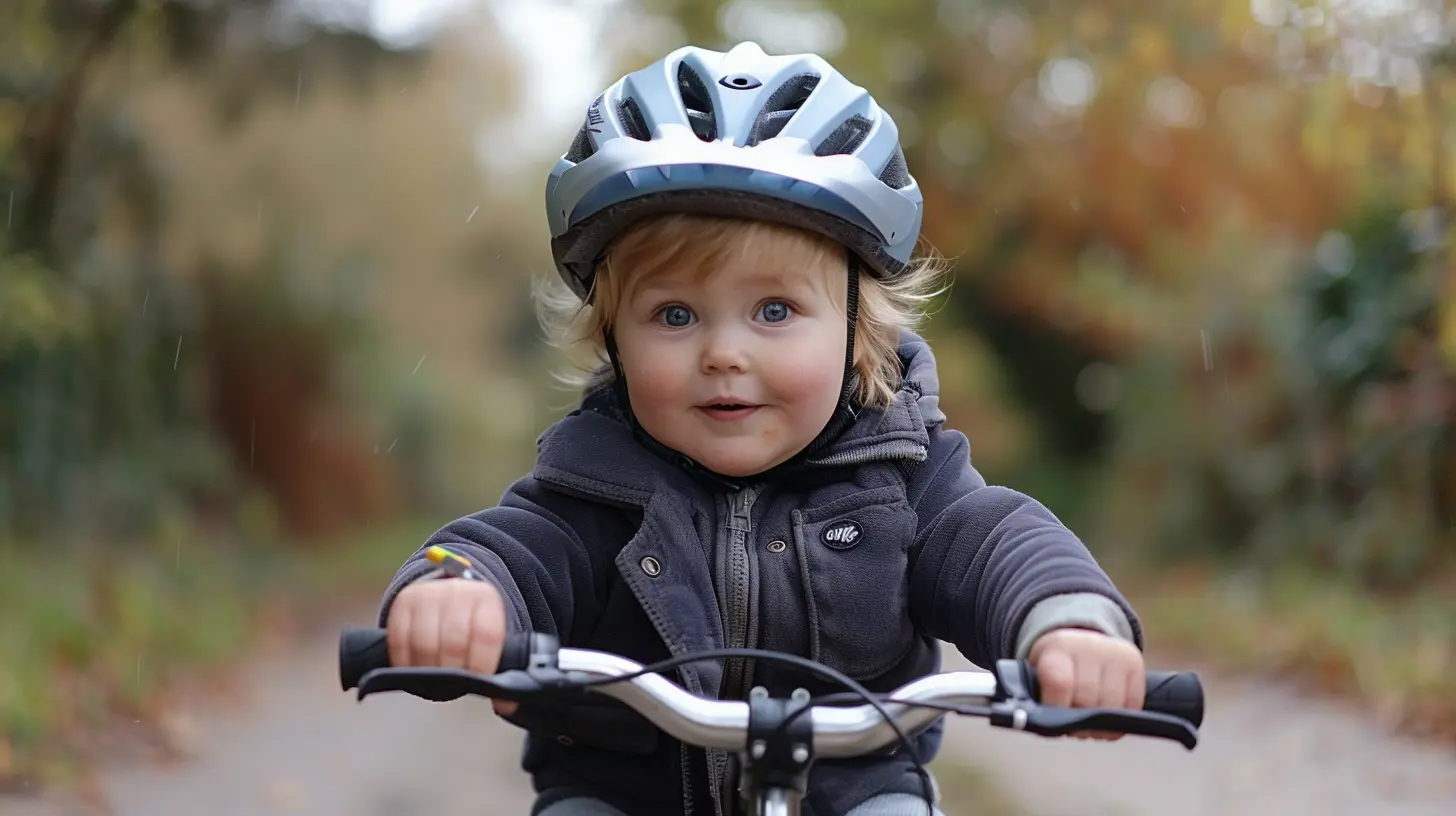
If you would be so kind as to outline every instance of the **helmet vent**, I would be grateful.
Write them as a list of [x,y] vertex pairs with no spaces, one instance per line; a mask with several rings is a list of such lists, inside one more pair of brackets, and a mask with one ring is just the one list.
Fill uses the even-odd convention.
[[621,102],[617,108],[618,117],[627,135],[632,138],[641,141],[650,141],[650,131],[639,106],[635,100],[629,97]]
[[578,132],[564,157],[568,161],[574,163],[580,163],[594,154],[595,150],[589,135],[588,126],[583,126]]
[[705,84],[700,75],[686,63],[680,63],[677,72],[677,81],[681,99],[685,109],[694,134],[703,141],[714,141],[717,137],[716,121],[712,104]]
[[801,74],[790,79],[775,90],[757,117],[746,146],[755,145],[764,140],[777,136],[812,93],[819,83],[820,76],[812,74]]
[[897,147],[896,153],[890,160],[879,176],[880,180],[893,189],[902,189],[910,185],[911,178],[902,148]]
[[864,140],[872,125],[868,119],[860,115],[855,115],[844,122],[826,137],[815,150],[815,155],[820,157],[833,155],[852,154]]

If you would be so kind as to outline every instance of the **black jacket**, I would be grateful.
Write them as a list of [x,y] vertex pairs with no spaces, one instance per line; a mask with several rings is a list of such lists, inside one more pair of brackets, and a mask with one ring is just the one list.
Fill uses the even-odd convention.
[[[1043,506],[1016,491],[988,485],[970,463],[967,438],[943,427],[934,360],[925,341],[907,332],[901,345],[905,382],[887,410],[864,410],[831,444],[766,483],[737,489],[700,477],[639,443],[609,390],[599,391],[541,435],[535,470],[509,488],[499,505],[451,523],[428,540],[469,557],[501,587],[513,626],[558,634],[563,645],[612,651],[644,664],[688,651],[734,646],[782,650],[822,661],[880,692],[939,669],[938,640],[949,641],[980,667],[1025,651],[1027,616],[1044,601],[1088,596],[1127,616],[1114,627],[1142,646],[1138,620],[1082,543]],[[608,800],[632,815],[736,813],[724,792],[733,772],[727,755],[685,747],[613,700],[561,710],[524,705],[512,721],[529,731],[522,763],[547,801],[580,793]],[[904,752],[865,758],[816,761],[805,809],[816,816],[840,814],[879,792],[920,790]],[[730,662],[685,665],[676,678],[687,690],[709,697],[743,699],[754,684],[784,696],[800,685],[820,694],[825,684],[779,666]],[[421,549],[403,565],[385,596],[380,623],[399,589],[432,569]],[[1041,629],[1070,624],[1099,626],[1105,615],[1039,615]],[[927,763],[939,746],[939,724],[918,738]]]

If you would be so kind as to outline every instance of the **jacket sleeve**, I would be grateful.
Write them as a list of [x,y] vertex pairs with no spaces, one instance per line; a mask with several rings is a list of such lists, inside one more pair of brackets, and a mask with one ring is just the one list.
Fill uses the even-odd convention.
[[931,429],[930,455],[910,484],[909,498],[918,515],[918,532],[912,549],[911,604],[917,627],[933,637],[953,643],[974,664],[988,669],[998,658],[1025,657],[1036,637],[1052,629],[1066,627],[1092,628],[1143,646],[1141,629],[1135,613],[1081,541],[1038,501],[1011,489],[989,485],[970,463],[969,444],[962,433],[938,427]]
[[595,620],[603,590],[597,579],[604,574],[600,549],[583,543],[611,533],[613,518],[580,500],[548,490],[529,475],[509,487],[498,505],[457,520],[437,531],[403,564],[386,591],[379,613],[379,626],[385,626],[393,601],[404,587],[436,569],[423,553],[434,544],[468,558],[499,588],[506,603],[509,623],[514,631],[529,629],[558,635],[564,644],[575,641],[575,626]]

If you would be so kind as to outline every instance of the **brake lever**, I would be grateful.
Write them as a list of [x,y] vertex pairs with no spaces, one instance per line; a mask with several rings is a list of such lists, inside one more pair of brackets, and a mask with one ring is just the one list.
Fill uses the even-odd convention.
[[989,720],[993,726],[1022,730],[1042,736],[1063,736],[1082,731],[1106,731],[1166,739],[1178,742],[1191,752],[1198,743],[1198,732],[1190,723],[1178,717],[1157,712],[1103,708],[1071,708],[1042,706],[1027,700],[1009,700],[992,704]]
[[511,701],[572,701],[587,693],[582,684],[589,679],[585,674],[564,672],[551,668],[532,668],[529,673],[523,670],[511,670],[488,676],[479,675],[457,668],[425,667],[378,668],[365,674],[358,682],[357,699],[383,692],[402,691],[419,698],[435,702],[447,702],[471,695]]

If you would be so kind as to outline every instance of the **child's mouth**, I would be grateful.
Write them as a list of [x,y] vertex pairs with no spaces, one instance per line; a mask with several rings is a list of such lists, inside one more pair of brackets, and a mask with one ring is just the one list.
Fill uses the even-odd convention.
[[724,421],[731,421],[743,419],[755,412],[761,406],[732,402],[727,403],[713,403],[699,407],[703,412],[712,418]]

